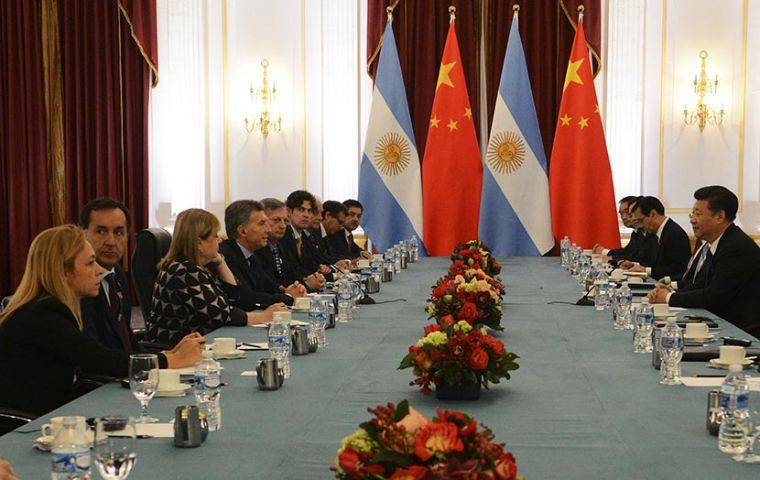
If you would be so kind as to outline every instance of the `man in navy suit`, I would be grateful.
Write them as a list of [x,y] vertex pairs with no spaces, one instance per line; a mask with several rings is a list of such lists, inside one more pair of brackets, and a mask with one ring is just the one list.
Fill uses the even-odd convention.
[[672,279],[681,278],[685,272],[691,256],[691,248],[688,236],[684,230],[673,220],[666,216],[664,207],[660,200],[651,196],[637,198],[632,210],[631,218],[634,226],[641,225],[646,231],[648,235],[653,234],[658,242],[651,258],[640,262],[624,261],[619,264],[621,268],[634,272],[646,272],[648,276],[658,279],[668,276]]
[[667,303],[674,307],[704,308],[756,336],[760,335],[760,249],[755,242],[734,223],[738,207],[738,198],[724,186],[706,186],[693,193],[696,200],[689,220],[697,238],[704,242],[699,254],[695,254],[695,280],[673,291],[666,286],[659,286],[648,295],[653,303]]
[[87,203],[81,211],[79,222],[95,252],[97,262],[105,271],[101,279],[101,287],[98,296],[93,298],[83,298],[80,304],[85,336],[98,340],[106,346],[131,352],[138,350],[131,329],[131,307],[128,280],[120,264],[126,251],[129,226],[129,211],[123,203],[110,198],[100,198]]
[[254,253],[256,250],[267,247],[271,228],[263,206],[260,202],[251,200],[239,200],[230,204],[225,210],[225,225],[228,238],[220,246],[220,251],[225,257],[227,264],[238,281],[240,293],[235,305],[246,311],[268,307],[270,305],[281,302],[287,305],[293,305],[293,298],[306,295],[306,289],[298,281],[286,286],[281,284],[269,275]]

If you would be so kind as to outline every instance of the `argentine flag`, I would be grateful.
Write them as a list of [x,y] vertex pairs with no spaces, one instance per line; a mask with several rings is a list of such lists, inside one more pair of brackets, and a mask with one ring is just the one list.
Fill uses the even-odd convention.
[[488,146],[485,157],[479,226],[479,238],[488,245],[496,256],[529,256],[541,255],[552,249],[554,242],[551,227],[547,165],[538,123],[523,49],[519,33],[517,12],[515,12],[508,41]]
[[[383,251],[403,240],[409,240],[413,235],[422,240],[422,198],[420,165],[395,41],[389,17],[386,27],[376,75],[365,146],[360,166],[358,199],[364,206],[362,225],[368,236],[379,251]],[[425,249],[420,248],[421,255]]]

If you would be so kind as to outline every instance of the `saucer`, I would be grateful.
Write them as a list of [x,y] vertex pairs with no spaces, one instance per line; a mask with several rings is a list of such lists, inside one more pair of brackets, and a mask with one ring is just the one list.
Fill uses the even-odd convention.
[[310,307],[299,308],[301,307],[290,306],[292,307],[288,307],[294,312],[308,312],[309,308]]
[[51,450],[54,439],[53,435],[47,435],[45,436],[41,436],[37,438],[34,442],[34,447],[41,451],[45,452],[49,452]]
[[701,337],[692,337],[684,336],[684,340],[685,342],[694,343],[705,343],[710,341],[714,339],[716,335],[712,334],[708,334],[707,336]]
[[191,385],[181,384],[176,388],[172,387],[171,389],[158,389],[155,395],[158,397],[180,397],[185,395],[186,391],[192,387]]
[[[727,369],[731,365],[726,363],[721,362],[719,358],[713,358],[715,359],[710,359],[709,364],[716,368]],[[751,365],[754,361],[756,357],[747,357],[738,365],[746,366]]]
[[214,352],[214,359],[237,359],[246,358],[246,353],[242,350],[234,350],[236,351],[220,353]]

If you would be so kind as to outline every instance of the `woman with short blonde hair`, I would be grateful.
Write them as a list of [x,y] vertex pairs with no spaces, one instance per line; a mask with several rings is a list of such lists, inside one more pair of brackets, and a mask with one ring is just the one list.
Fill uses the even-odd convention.
[[219,239],[220,222],[213,214],[202,209],[193,208],[181,212],[177,217],[170,247],[166,255],[158,265],[159,271],[154,288],[150,317],[146,320],[147,340],[173,345],[184,335],[195,332],[205,334],[223,326],[241,326],[271,322],[272,312],[286,309],[283,303],[273,304],[265,310],[256,312],[247,312],[232,305],[239,295],[238,283],[219,251]]
[[[83,337],[79,306],[81,298],[98,296],[102,269],[95,260],[95,252],[86,239],[85,232],[75,225],[64,225],[45,230],[34,239],[29,250],[24,274],[17,291],[0,317],[0,393],[0,405],[39,414],[46,413],[74,398],[77,391],[76,372],[81,369],[92,373],[124,378],[128,374],[129,354],[121,350],[107,348],[96,340]],[[198,335],[181,340],[177,348],[159,355],[161,368],[190,366],[197,362],[203,347],[203,338]]]

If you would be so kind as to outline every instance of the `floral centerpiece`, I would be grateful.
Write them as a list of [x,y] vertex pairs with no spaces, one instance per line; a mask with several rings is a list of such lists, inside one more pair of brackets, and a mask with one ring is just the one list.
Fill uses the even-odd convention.
[[443,326],[452,324],[459,320],[464,320],[473,325],[485,325],[496,330],[502,330],[500,324],[502,313],[501,301],[504,290],[502,284],[478,269],[468,269],[454,275],[450,274],[440,278],[433,288],[426,309],[431,319],[435,318],[437,322]]
[[430,324],[424,330],[425,335],[414,345],[410,346],[408,352],[399,365],[399,369],[412,368],[416,378],[409,384],[420,386],[422,393],[427,395],[432,391],[431,384],[436,386],[436,396],[440,399],[478,399],[481,385],[487,389],[489,383],[500,383],[501,378],[510,379],[510,372],[520,367],[515,361],[519,356],[506,350],[502,342],[488,335],[484,329],[475,328],[464,319],[449,325]]
[[482,270],[489,276],[494,277],[500,274],[502,268],[500,264],[493,256],[489,247],[478,240],[471,240],[471,241],[460,243],[456,245],[451,255],[452,264],[449,270],[456,270],[464,268],[474,268]]
[[367,409],[374,416],[371,420],[361,424],[359,429],[343,439],[333,470],[338,479],[394,480],[475,479],[517,480],[517,465],[512,454],[504,450],[504,445],[494,442],[494,433],[485,425],[480,431],[474,419],[461,412],[437,409],[437,416],[430,420],[409,407],[408,401],[403,401],[397,406],[391,403]]

